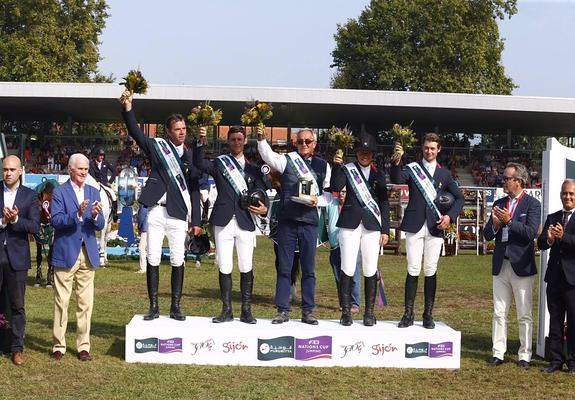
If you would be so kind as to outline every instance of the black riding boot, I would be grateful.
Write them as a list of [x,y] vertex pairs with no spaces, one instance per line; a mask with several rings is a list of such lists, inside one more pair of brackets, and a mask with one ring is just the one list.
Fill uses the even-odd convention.
[[180,267],[172,267],[171,276],[171,288],[172,294],[171,301],[170,314],[170,318],[180,321],[186,320],[186,316],[181,312],[180,305],[180,301],[182,294],[183,283],[184,273],[184,263]]
[[144,315],[144,320],[148,321],[155,319],[159,317],[158,293],[159,273],[159,266],[153,266],[148,263],[146,272],[147,284],[148,295],[150,304],[148,314]]
[[219,316],[213,318],[212,321],[214,323],[219,323],[233,321],[234,318],[233,315],[231,303],[232,291],[232,274],[224,274],[219,271],[219,282],[221,295],[222,305],[222,310]]
[[349,326],[353,324],[353,319],[351,313],[351,284],[353,278],[349,276],[342,271],[339,284],[340,291],[339,295],[340,299],[340,304],[342,311],[340,322],[341,325],[345,326]]
[[435,297],[436,291],[436,274],[425,278],[424,287],[424,297],[425,301],[423,317],[423,327],[429,329],[434,329],[435,325],[432,315]]
[[405,311],[398,325],[399,328],[403,328],[408,327],[413,325],[414,321],[414,303],[416,295],[418,283],[418,276],[413,276],[408,273],[406,276],[405,285]]
[[52,264],[52,262],[53,246],[49,246],[49,250],[47,260],[47,273],[46,284],[46,288],[50,288],[53,286],[54,282],[54,268]]
[[377,274],[372,275],[374,276],[368,277],[364,277],[365,304],[365,309],[363,321],[365,326],[372,326],[376,324],[376,318],[374,312],[374,308],[377,290],[377,282],[378,284]]
[[43,276],[42,272],[41,261],[37,263],[37,270],[36,274],[34,287],[40,287],[42,283]]
[[250,324],[254,324],[258,321],[252,316],[251,307],[253,287],[253,270],[245,273],[240,273],[240,288],[242,300],[240,320],[242,322]]

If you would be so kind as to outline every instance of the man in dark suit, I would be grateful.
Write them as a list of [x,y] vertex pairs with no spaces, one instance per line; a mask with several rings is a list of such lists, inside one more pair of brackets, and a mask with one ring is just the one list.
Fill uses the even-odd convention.
[[25,294],[27,271],[31,266],[30,248],[28,239],[28,235],[37,233],[40,228],[39,206],[36,192],[20,184],[20,178],[23,172],[20,158],[10,155],[3,160],[3,180],[0,184],[3,194],[0,198],[0,210],[2,214],[0,222],[0,287],[5,286],[7,290],[12,315],[10,324],[12,333],[11,348],[13,363],[18,366],[24,364],[23,350],[26,320],[25,307]]
[[[101,183],[106,186],[110,186],[114,182],[115,176],[115,169],[105,158],[105,152],[103,148],[96,149],[96,155],[94,159],[90,161],[89,170],[89,174],[95,178],[97,182]],[[110,177],[108,177],[108,172],[110,172]]]
[[[538,247],[542,250],[551,249],[549,256],[545,275],[547,303],[549,314],[549,342],[551,358],[550,364],[543,370],[548,373],[562,370],[563,364],[567,364],[569,373],[575,374],[575,221],[572,217],[575,210],[575,180],[568,179],[563,182],[560,195],[563,209],[548,215],[542,232],[538,239]],[[567,358],[565,359],[563,351],[563,332],[565,317],[567,321]]]
[[495,246],[492,262],[493,288],[493,301],[494,305],[492,338],[493,342],[493,355],[487,363],[494,368],[503,363],[507,345],[507,317],[511,301],[515,298],[519,331],[520,347],[518,353],[518,367],[525,369],[529,368],[532,354],[532,294],[536,270],[534,242],[537,236],[541,220],[541,205],[538,200],[525,193],[524,188],[530,176],[522,164],[508,163],[504,171],[504,191],[509,195],[494,202],[491,216],[486,223],[483,233],[487,241],[495,239]]
[[377,290],[377,270],[380,247],[385,245],[389,239],[390,224],[389,219],[389,205],[387,193],[385,176],[382,171],[372,167],[373,158],[376,147],[376,141],[372,135],[364,134],[357,143],[356,150],[357,161],[342,166],[343,160],[336,152],[330,187],[332,191],[339,191],[346,187],[347,193],[337,222],[341,259],[340,294],[342,313],[340,323],[345,326],[352,326],[351,305],[352,282],[357,263],[358,254],[361,249],[365,294],[365,308],[363,320],[365,326],[373,326],[376,322],[374,307]]
[[[317,326],[318,321],[313,314],[315,306],[315,259],[319,217],[317,207],[324,207],[333,197],[327,189],[331,178],[331,169],[325,160],[313,155],[317,141],[315,133],[309,127],[298,131],[296,143],[298,150],[284,155],[274,152],[265,138],[263,128],[258,128],[258,150],[262,158],[272,169],[281,173],[281,203],[279,212],[277,234],[279,268],[276,285],[276,304],[278,313],[271,323],[279,324],[289,321],[291,277],[295,252],[298,247],[302,274],[301,280],[302,292],[302,322]],[[311,196],[307,197],[306,204],[299,203],[300,181],[311,185]]]
[[76,328],[77,358],[82,361],[90,361],[90,330],[94,296],[94,283],[95,271],[99,266],[100,261],[96,233],[104,227],[104,220],[99,190],[84,183],[89,169],[89,160],[82,153],[75,153],[69,158],[68,168],[70,179],[53,190],[51,207],[52,215],[52,225],[55,229],[52,259],[54,267],[54,310],[52,358],[58,361],[66,354],[66,334],[68,318],[68,308],[71,295],[74,289],[77,305],[76,310],[77,330]]
[[132,107],[132,94],[126,90],[120,98],[123,108],[122,114],[130,136],[134,139],[142,151],[149,159],[152,171],[137,201],[148,208],[148,241],[146,277],[150,305],[148,313],[144,316],[144,320],[152,320],[159,317],[158,291],[159,273],[163,241],[166,236],[170,247],[171,281],[172,294],[171,298],[170,317],[179,321],[186,320],[180,308],[180,301],[182,293],[185,259],[185,244],[188,228],[196,236],[201,233],[201,224],[200,201],[198,181],[199,174],[192,162],[192,151],[187,149],[184,143],[186,138],[186,123],[181,115],[175,114],[168,117],[165,126],[168,139],[154,138],[147,137],[138,126]]
[[214,233],[219,271],[219,282],[222,305],[222,310],[219,316],[213,318],[214,323],[233,321],[233,315],[231,303],[232,289],[233,252],[235,246],[238,258],[238,268],[240,272],[240,288],[242,301],[240,321],[251,324],[257,323],[251,312],[251,302],[253,287],[253,277],[252,260],[254,244],[256,239],[254,222],[253,217],[267,215],[267,206],[261,202],[257,205],[242,204],[242,195],[247,196],[249,191],[259,188],[265,199],[265,192],[269,187],[265,180],[260,168],[246,160],[244,156],[244,149],[246,142],[245,130],[239,126],[232,126],[228,132],[228,143],[230,154],[221,155],[212,162],[204,158],[204,148],[207,143],[205,135],[201,135],[199,144],[194,149],[194,165],[201,171],[210,175],[214,178],[217,190],[217,195],[209,221],[214,227]]
[[[424,136],[422,148],[423,158],[420,162],[408,164],[404,169],[400,167],[403,150],[399,143],[395,144],[390,173],[391,182],[395,184],[408,184],[409,194],[409,201],[402,219],[400,229],[406,233],[407,270],[405,285],[405,311],[398,325],[401,329],[414,324],[414,304],[423,257],[425,278],[424,285],[424,303],[423,328],[433,329],[435,325],[432,314],[435,298],[437,280],[436,276],[437,266],[444,240],[444,230],[448,228],[451,223],[455,223],[464,203],[463,194],[447,169],[442,168],[437,162],[437,157],[441,149],[441,138],[436,133],[429,133]],[[434,204],[435,198],[431,198],[432,194],[440,194],[446,191],[453,196],[455,201],[444,210],[438,210]],[[427,193],[420,187],[426,182],[434,189]],[[423,184],[421,179],[428,177]]]

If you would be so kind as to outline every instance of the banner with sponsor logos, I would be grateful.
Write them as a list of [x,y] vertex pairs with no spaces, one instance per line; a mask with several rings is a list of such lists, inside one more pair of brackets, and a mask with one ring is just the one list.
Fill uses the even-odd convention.
[[189,317],[183,322],[173,320],[163,316],[153,321],[143,321],[143,316],[135,315],[126,327],[126,338],[125,353],[127,362],[215,365],[276,366],[352,367],[441,368],[455,369],[460,367],[461,333],[440,322],[436,322],[436,328],[432,330],[424,329],[419,321],[410,328],[399,329],[395,321],[380,321],[373,327],[364,327],[360,320],[349,327],[340,326],[339,321],[320,321],[318,326],[307,325],[295,320],[279,325],[272,325],[270,321],[259,319],[256,325],[243,324],[237,320],[223,324],[213,324],[210,317]]

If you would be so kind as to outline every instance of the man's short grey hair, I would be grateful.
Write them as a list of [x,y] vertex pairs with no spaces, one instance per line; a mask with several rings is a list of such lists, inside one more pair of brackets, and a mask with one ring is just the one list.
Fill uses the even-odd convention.
[[70,168],[75,167],[80,161],[84,161],[89,164],[89,159],[82,153],[75,153],[70,156],[70,157],[68,161],[68,168],[70,171]]
[[301,129],[297,132],[297,136],[301,135],[299,134],[305,132],[307,132],[306,131],[311,133],[313,135],[314,141],[317,141],[317,135],[315,131],[311,128],[308,128],[306,127]]
[[572,184],[575,185],[575,179],[568,178],[564,180],[561,186],[561,191],[562,191],[564,186],[568,184]]
[[506,168],[514,168],[515,172],[514,171],[513,177],[521,181],[522,185],[523,189],[526,185],[529,179],[529,174],[526,167],[522,164],[512,162],[508,162],[506,166]]

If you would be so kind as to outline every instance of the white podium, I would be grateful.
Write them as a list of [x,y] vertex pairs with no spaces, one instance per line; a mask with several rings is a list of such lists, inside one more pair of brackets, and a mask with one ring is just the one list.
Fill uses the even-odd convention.
[[274,366],[353,367],[436,368],[456,369],[460,367],[461,333],[440,322],[436,322],[436,329],[429,330],[422,327],[419,321],[412,327],[400,329],[395,321],[379,321],[374,327],[367,327],[359,320],[349,327],[340,326],[339,321],[322,320],[315,326],[304,324],[297,319],[278,325],[271,324],[270,320],[260,319],[253,325],[243,323],[238,320],[219,324],[212,323],[209,317],[189,317],[184,321],[176,321],[164,316],[152,321],[144,321],[142,315],[135,315],[126,327],[125,357],[127,362],[216,365]]

